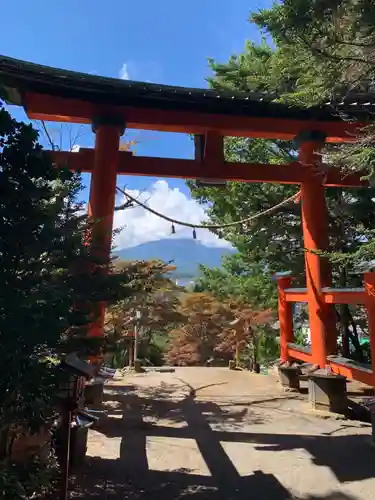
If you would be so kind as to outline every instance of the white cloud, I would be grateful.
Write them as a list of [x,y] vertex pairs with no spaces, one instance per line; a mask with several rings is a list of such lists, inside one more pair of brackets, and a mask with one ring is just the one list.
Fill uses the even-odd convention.
[[149,83],[163,83],[164,78],[162,68],[158,62],[154,61],[142,61],[144,62],[138,60],[135,62],[131,60],[126,60],[128,61],[123,63],[118,74],[119,79],[138,81],[143,81]]
[[124,62],[119,72],[119,78],[125,80],[129,80],[130,77],[129,76],[128,65],[125,63]]
[[[121,249],[147,242],[167,238],[192,238],[192,229],[175,224],[176,233],[172,235],[170,223],[152,214],[139,206],[114,213],[114,229],[124,228],[115,238],[116,249]],[[208,219],[203,206],[199,205],[195,200],[191,199],[177,188],[170,188],[166,180],[158,180],[147,191],[141,192],[137,190],[127,190],[130,194],[160,213],[176,219],[198,225]],[[215,235],[206,229],[197,229],[197,240],[207,246],[230,247],[229,243]],[[121,198],[117,198],[117,206],[125,201]]]

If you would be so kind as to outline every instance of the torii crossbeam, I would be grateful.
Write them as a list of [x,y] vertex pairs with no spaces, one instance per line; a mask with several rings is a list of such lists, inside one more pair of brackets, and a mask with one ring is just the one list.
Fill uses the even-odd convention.
[[[294,291],[279,281],[279,303],[281,348],[282,360],[307,359],[323,368],[329,361],[334,371],[343,371],[343,364],[331,362],[329,356],[335,350],[337,334],[332,306],[339,298],[331,286],[329,265],[314,251],[326,249],[328,244],[328,227],[325,186],[367,187],[357,174],[344,175],[337,169],[322,166],[320,151],[325,143],[355,142],[361,129],[372,116],[367,111],[347,103],[347,110],[355,109],[356,119],[345,122],[330,105],[303,109],[272,102],[272,97],[264,93],[236,93],[202,89],[191,89],[106,78],[47,67],[0,56],[0,81],[10,103],[23,106],[29,118],[62,122],[91,123],[96,136],[94,149],[81,149],[79,153],[53,152],[53,159],[58,164],[67,164],[70,169],[91,173],[90,204],[91,216],[104,222],[94,226],[93,242],[106,256],[110,254],[117,174],[169,177],[215,179],[245,182],[263,182],[301,185],[303,246],[313,252],[305,252],[306,272],[306,289],[301,296],[308,304],[312,346],[310,354],[302,354],[291,345],[293,336],[289,303]],[[119,150],[120,138],[126,128],[188,133],[196,136],[195,160],[188,160],[139,157]],[[298,161],[284,165],[229,163],[224,161],[223,140],[225,136],[272,138],[284,140],[297,140],[299,154]],[[369,313],[373,366],[375,361],[375,294],[367,293],[366,300],[361,292]],[[96,325],[93,334],[102,335],[104,315],[103,309],[101,321]],[[361,380],[361,373],[352,370],[347,376]],[[366,276],[366,291],[374,288],[371,278]],[[365,379],[374,386],[374,369]]]

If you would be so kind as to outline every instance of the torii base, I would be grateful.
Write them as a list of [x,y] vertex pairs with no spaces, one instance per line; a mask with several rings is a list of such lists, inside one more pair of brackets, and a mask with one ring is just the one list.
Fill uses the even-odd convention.
[[85,404],[89,407],[93,409],[101,409],[103,402],[104,384],[104,380],[98,378],[91,381],[86,385],[84,390]]
[[282,365],[278,367],[279,379],[282,387],[288,389],[299,391],[300,389],[300,377],[301,371],[298,366],[284,366]]
[[72,430],[70,448],[70,467],[72,472],[76,472],[81,469],[84,463],[85,458],[87,450],[88,434],[88,428],[76,428]]
[[345,415],[348,413],[348,404],[346,384],[346,378],[342,376],[329,373],[321,369],[316,371],[308,377],[308,386],[309,400],[313,409]]

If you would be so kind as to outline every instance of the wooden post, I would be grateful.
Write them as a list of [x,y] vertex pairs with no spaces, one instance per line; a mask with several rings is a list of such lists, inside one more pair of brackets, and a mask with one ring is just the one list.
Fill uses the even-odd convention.
[[240,352],[238,338],[238,334],[236,330],[236,340],[235,357],[235,362],[237,367],[241,366],[240,365]]
[[328,309],[324,303],[322,288],[327,285],[327,264],[313,251],[326,250],[328,246],[328,217],[322,176],[318,168],[321,163],[320,151],[325,139],[320,132],[312,132],[296,137],[299,144],[299,160],[303,168],[308,169],[308,180],[301,184],[302,219],[305,253],[306,282],[308,298],[308,305],[311,339],[312,362],[318,364],[320,368],[324,368],[326,364],[327,352],[327,330],[333,325],[329,325]]
[[288,353],[288,343],[293,342],[293,309],[292,304],[287,302],[285,299],[285,290],[291,287],[292,279],[290,276],[284,276],[282,277],[276,277],[278,288],[278,311],[280,330],[280,358],[282,363],[290,360]]
[[369,330],[370,344],[372,364],[372,371],[373,387],[375,387],[375,272],[366,272],[364,275],[364,283],[366,294],[366,303],[368,318],[368,326]]
[[131,338],[131,343],[129,344],[128,353],[129,362],[128,363],[129,368],[133,367],[134,363],[133,362],[134,357],[133,354],[133,343]]
[[[93,130],[96,134],[95,147],[95,156],[94,167],[91,179],[89,207],[89,214],[93,219],[94,223],[92,229],[91,238],[92,252],[105,262],[110,258],[116,189],[117,172],[120,137],[124,131],[124,125],[121,120],[115,117],[99,117],[93,120]],[[104,324],[105,304],[99,304],[98,320],[93,323],[90,329],[90,336],[102,336]]]

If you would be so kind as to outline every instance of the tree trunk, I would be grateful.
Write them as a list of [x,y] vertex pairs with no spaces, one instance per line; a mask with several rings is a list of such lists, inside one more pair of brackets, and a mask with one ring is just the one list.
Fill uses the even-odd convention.
[[350,338],[355,349],[355,359],[360,362],[364,362],[364,356],[362,348],[359,341],[357,326],[352,315],[348,305],[348,318],[353,330],[353,332],[349,331]]
[[253,334],[253,357],[254,365],[256,366],[258,362],[258,350],[257,339],[256,335]]
[[[340,331],[342,342],[342,355],[347,358],[351,357],[350,356],[349,327],[349,317],[348,312],[349,314],[348,306],[345,304],[339,304],[339,315]],[[345,267],[340,268],[339,283],[339,288],[345,288],[347,284],[347,275]]]
[[[350,340],[355,350],[354,358],[359,361],[363,361],[363,353],[359,341],[357,326],[352,315],[348,304],[342,304],[339,306],[340,326],[340,331],[342,339],[342,354],[344,357],[351,358],[350,349]],[[345,268],[341,268],[340,274],[339,285],[344,288],[347,284],[347,273]],[[350,330],[350,326],[352,327],[353,331]]]
[[340,332],[342,340],[342,355],[347,358],[351,357],[350,356],[349,330],[349,325],[348,306],[345,304],[340,304],[339,308],[340,322]]
[[[350,358],[350,341],[351,341],[355,350],[355,357],[359,360],[363,359],[363,355],[358,336],[357,328],[350,311],[349,305],[345,304],[340,304],[338,310],[340,328],[340,333],[342,341],[342,347],[341,352],[344,357]],[[344,253],[348,250],[345,245],[346,238],[345,219],[343,207],[344,207],[343,191],[338,189],[337,193],[336,208],[339,212],[335,214],[335,219],[337,226],[337,230],[335,236],[336,241],[335,248],[336,252]],[[348,284],[347,270],[345,266],[342,266],[339,271],[339,275],[338,284],[340,288],[345,288]],[[353,329],[352,333],[350,329],[351,325]]]

